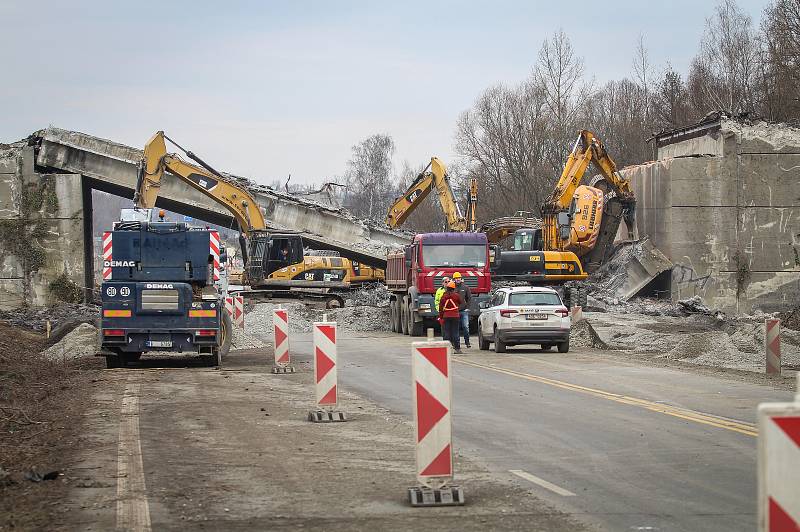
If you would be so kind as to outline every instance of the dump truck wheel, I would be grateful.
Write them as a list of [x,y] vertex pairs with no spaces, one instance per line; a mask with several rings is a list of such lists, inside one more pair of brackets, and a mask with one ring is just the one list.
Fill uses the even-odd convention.
[[394,300],[390,300],[389,307],[389,309],[390,331],[394,333],[397,332],[396,329],[394,316],[395,312],[395,309]]
[[409,309],[408,302],[408,296],[404,296],[401,303],[400,307],[401,311],[401,322],[402,332],[405,336],[409,334],[408,325],[408,313]]

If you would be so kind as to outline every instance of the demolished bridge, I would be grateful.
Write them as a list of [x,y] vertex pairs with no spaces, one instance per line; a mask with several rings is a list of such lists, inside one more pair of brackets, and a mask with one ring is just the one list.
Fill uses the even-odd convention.
[[[60,279],[88,292],[94,287],[92,232],[92,189],[132,199],[136,184],[138,164],[142,157],[142,150],[86,134],[51,127],[32,134],[26,141],[0,147],[0,308],[14,307],[23,304],[40,305],[49,303],[53,280]],[[313,248],[336,250],[342,255],[375,267],[385,268],[387,250],[407,244],[412,236],[354,218],[346,212],[320,203],[278,192],[241,177],[225,174],[228,178],[246,186],[260,204],[271,229],[297,232]],[[165,173],[156,206],[224,227],[236,228],[235,221],[226,209],[173,175]],[[27,254],[24,240],[32,241]]]

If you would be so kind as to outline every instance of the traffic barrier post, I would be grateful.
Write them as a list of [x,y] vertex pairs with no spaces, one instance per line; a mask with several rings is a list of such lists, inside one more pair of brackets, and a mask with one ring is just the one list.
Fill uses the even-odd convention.
[[244,329],[245,328],[244,319],[244,299],[242,295],[234,295],[233,298],[233,306],[232,319],[234,326]]
[[765,322],[765,346],[766,368],[766,373],[780,375],[781,373],[781,359],[780,336],[780,319],[767,319]]
[[309,412],[308,420],[314,422],[338,422],[347,420],[345,413],[336,409],[338,403],[337,362],[337,327],[336,322],[327,322],[327,314],[323,314],[323,322],[314,322],[313,329],[314,373],[316,403],[317,409]]
[[272,372],[276,374],[280,374],[295,373],[295,368],[291,365],[289,343],[289,334],[288,313],[288,309],[282,309],[279,304],[278,308],[273,310],[273,339],[274,363]]
[[793,403],[763,403],[758,406],[758,531],[764,532],[800,531],[800,374],[798,374],[798,392]]
[[451,485],[453,478],[453,460],[451,414],[451,398],[452,394],[451,373],[452,346],[449,342],[429,340],[422,342],[414,342],[411,349],[412,361],[412,374],[416,467],[416,474],[419,485],[408,489],[409,502],[413,506],[463,505],[465,501],[462,487]]

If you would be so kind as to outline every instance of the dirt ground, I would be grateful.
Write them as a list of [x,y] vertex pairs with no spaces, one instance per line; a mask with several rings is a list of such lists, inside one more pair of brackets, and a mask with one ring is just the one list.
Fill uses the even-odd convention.
[[[60,504],[75,484],[71,474],[74,453],[86,439],[81,429],[83,414],[90,403],[97,385],[101,364],[95,358],[65,363],[49,361],[38,354],[45,345],[45,339],[41,334],[0,323],[0,401],[0,530],[13,529],[25,530],[57,528],[59,523],[64,521],[66,511]],[[56,479],[37,482],[26,479],[33,469],[41,475],[57,471]]]
[[[432,525],[438,530],[583,530],[582,526],[508,480],[496,478],[479,465],[456,454],[457,483],[464,487],[468,504],[464,507],[413,509],[406,503],[406,488],[415,484],[412,423],[352,394],[340,394],[341,407],[352,419],[344,424],[310,424],[305,418],[314,398],[309,364],[300,364],[296,375],[272,376],[264,350],[232,352],[221,369],[185,367],[187,361],[154,361],[141,368],[102,371],[93,359],[82,368],[64,365],[52,370],[56,378],[34,377],[46,384],[46,397],[28,415],[47,424],[47,431],[32,437],[41,428],[23,425],[12,439],[3,434],[3,467],[10,471],[14,482],[2,488],[0,529],[110,530],[119,525],[118,505],[129,498],[118,495],[120,477],[118,457],[122,424],[127,422],[122,399],[135,392],[139,406],[139,426],[146,495],[153,530],[311,529],[316,530],[405,530]],[[30,463],[43,471],[60,470],[57,480],[35,483],[22,479]],[[33,337],[25,349],[37,349],[39,338]],[[30,441],[13,455],[8,452],[23,441]]]

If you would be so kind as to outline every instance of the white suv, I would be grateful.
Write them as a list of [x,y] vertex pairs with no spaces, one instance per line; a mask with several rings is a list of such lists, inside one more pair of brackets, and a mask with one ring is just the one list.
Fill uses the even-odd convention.
[[506,352],[506,347],[519,344],[540,344],[545,351],[554,345],[558,345],[558,351],[562,353],[568,352],[571,321],[568,310],[555,290],[549,288],[528,286],[524,287],[501,288],[497,291],[489,302],[483,304],[478,321],[479,346],[481,350],[489,350],[489,343],[494,343],[494,350],[499,353]]

